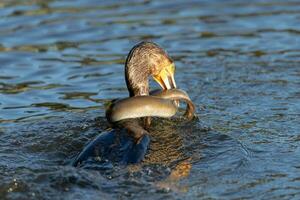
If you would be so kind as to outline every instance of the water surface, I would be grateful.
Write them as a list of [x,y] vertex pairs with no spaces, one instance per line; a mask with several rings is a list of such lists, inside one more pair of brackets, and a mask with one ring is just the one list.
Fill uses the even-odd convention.
[[[296,1],[254,1],[248,2],[240,0],[228,1],[103,1],[84,0],[69,1],[34,0],[28,1],[2,1],[0,5],[0,199],[116,199],[197,199],[300,199],[300,193],[300,122],[300,3]],[[115,98],[128,96],[123,75],[123,69],[126,56],[132,46],[142,40],[152,40],[166,49],[176,63],[176,81],[178,86],[188,92],[197,107],[198,120],[187,122],[181,118],[161,120],[155,119],[151,131],[151,146],[144,162],[140,165],[93,170],[75,168],[69,165],[70,159],[83,148],[86,143],[109,127],[104,116],[106,103]],[[174,177],[179,168],[183,174]],[[152,88],[159,87],[152,82]]]

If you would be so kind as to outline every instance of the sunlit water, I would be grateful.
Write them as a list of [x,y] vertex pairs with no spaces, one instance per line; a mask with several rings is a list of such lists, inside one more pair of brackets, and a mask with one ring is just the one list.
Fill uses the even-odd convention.
[[[300,1],[220,1],[102,1],[53,1],[39,0],[23,1],[0,1],[0,186],[0,199],[145,199],[193,199],[197,198],[218,199],[300,199],[300,194],[300,9]],[[199,119],[189,122],[179,118],[164,120],[155,119],[151,131],[151,146],[143,164],[127,167],[111,166],[106,169],[92,170],[72,167],[69,162],[87,143],[109,126],[104,118],[105,104],[112,99],[127,96],[123,74],[124,60],[131,46],[144,39],[155,41],[167,50],[176,63],[176,80],[179,87],[187,91],[196,105]],[[192,171],[179,178],[172,178],[172,172],[183,163]],[[152,82],[152,88],[159,87]]]

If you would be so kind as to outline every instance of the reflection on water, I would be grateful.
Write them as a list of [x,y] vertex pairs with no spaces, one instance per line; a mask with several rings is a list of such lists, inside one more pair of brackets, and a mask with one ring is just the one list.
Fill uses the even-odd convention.
[[[249,198],[284,199],[299,198],[299,163],[300,67],[299,29],[300,3],[296,1],[204,1],[121,1],[44,1],[6,1],[0,3],[0,156],[0,199],[58,199],[62,194],[67,199],[93,199],[100,196],[106,199],[125,198],[153,199],[170,198],[188,199],[203,198],[215,198],[242,199]],[[179,87],[187,91],[197,106],[198,120],[187,122],[179,118],[168,120],[155,119],[151,131],[150,149],[143,164],[125,168],[116,166],[106,170],[92,170],[78,169],[68,165],[73,156],[81,150],[86,143],[109,127],[104,117],[105,106],[112,99],[127,96],[123,72],[124,59],[132,46],[141,40],[152,39],[165,48],[176,62],[176,81]],[[152,88],[157,87],[153,82]]]

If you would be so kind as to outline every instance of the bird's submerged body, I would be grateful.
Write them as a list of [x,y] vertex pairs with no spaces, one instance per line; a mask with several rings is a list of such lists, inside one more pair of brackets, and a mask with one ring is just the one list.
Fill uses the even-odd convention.
[[73,162],[73,166],[87,168],[95,169],[99,168],[109,168],[114,165],[118,164],[123,165],[130,163],[137,163],[141,161],[144,157],[146,153],[150,140],[149,135],[144,135],[141,139],[137,145],[127,133],[125,129],[117,129],[119,128],[103,132],[100,134],[93,140],[87,144],[80,154],[76,158]]

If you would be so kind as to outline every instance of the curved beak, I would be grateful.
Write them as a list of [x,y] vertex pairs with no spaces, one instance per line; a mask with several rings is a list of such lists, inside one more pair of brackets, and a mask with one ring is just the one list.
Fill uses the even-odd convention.
[[169,65],[161,70],[159,74],[155,75],[153,75],[154,80],[165,90],[173,89],[176,88],[176,83],[174,78],[175,68],[174,64],[173,63]]
[[[166,67],[162,69],[160,73],[156,75],[153,75],[154,80],[165,90],[174,89],[176,88],[176,83],[174,77],[175,71],[175,67],[174,63],[172,63]],[[178,100],[174,100],[175,105],[178,107],[179,107],[179,102]]]

